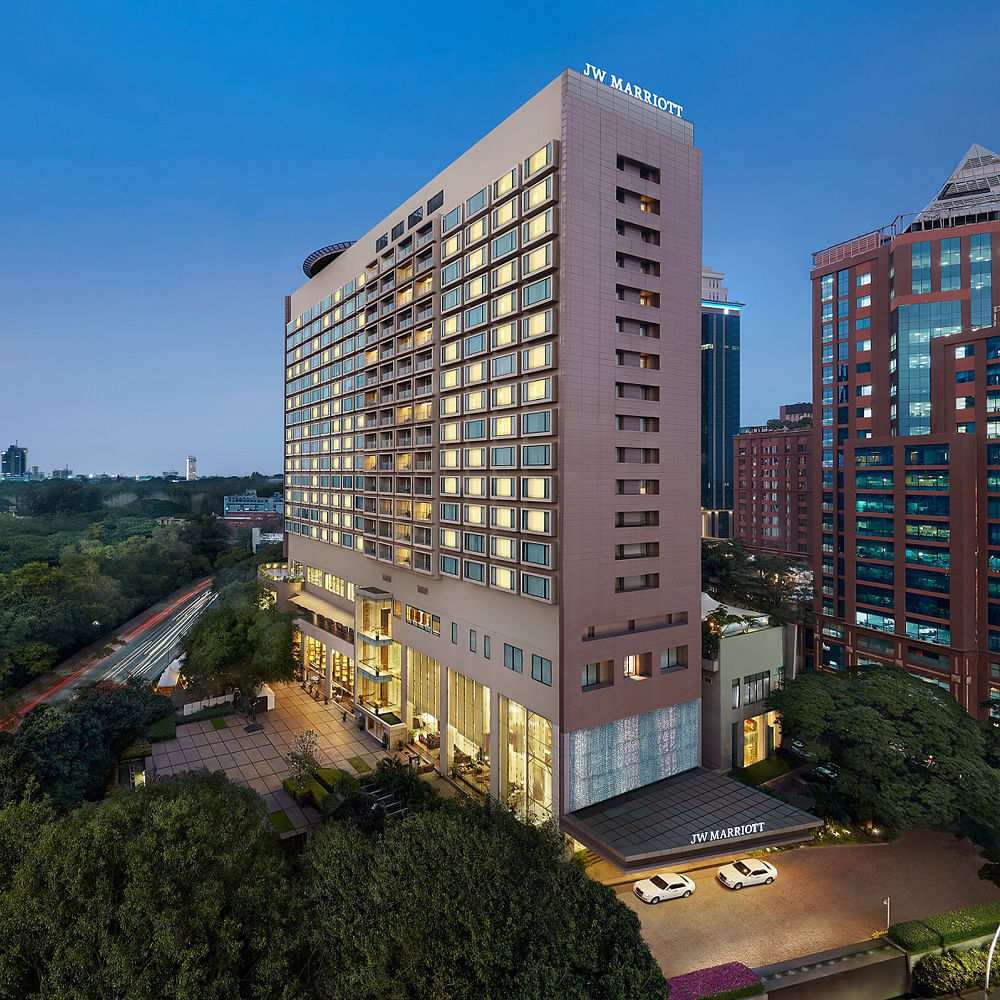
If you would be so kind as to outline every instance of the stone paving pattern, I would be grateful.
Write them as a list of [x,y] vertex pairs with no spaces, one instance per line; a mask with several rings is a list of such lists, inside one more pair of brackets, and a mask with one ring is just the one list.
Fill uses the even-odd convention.
[[264,799],[268,813],[283,809],[293,826],[293,831],[282,836],[290,837],[303,832],[319,818],[313,808],[298,806],[282,787],[282,781],[291,774],[286,753],[295,736],[311,728],[318,736],[316,758],[321,767],[339,767],[352,775],[356,773],[347,758],[360,757],[373,768],[386,753],[376,739],[358,730],[348,707],[346,723],[342,717],[346,706],[333,702],[328,705],[316,701],[297,684],[274,685],[275,709],[257,716],[258,731],[246,732],[249,720],[239,714],[225,716],[227,728],[216,730],[209,719],[178,726],[176,738],[153,744],[153,763],[157,776],[204,769],[224,771],[231,780],[256,790]]

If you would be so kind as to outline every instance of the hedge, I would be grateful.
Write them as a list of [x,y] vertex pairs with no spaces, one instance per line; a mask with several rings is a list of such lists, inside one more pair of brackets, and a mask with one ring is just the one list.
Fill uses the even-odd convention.
[[305,775],[297,779],[292,777],[286,778],[283,782],[283,787],[299,805],[311,805],[322,811],[323,803],[331,793],[312,775]]
[[157,742],[169,739],[174,739],[176,736],[177,716],[175,712],[156,721],[149,726],[146,731],[146,737],[152,742]]
[[[976,948],[966,951],[950,951],[945,954],[933,954],[924,956],[913,968],[913,988],[920,996],[927,997],[949,995],[983,987],[985,979],[987,948]],[[990,982],[1000,982],[1000,951],[994,955]]]
[[1000,923],[1000,901],[990,901],[934,915],[919,921],[912,921],[891,925],[888,934],[890,940],[911,953],[945,946],[993,934]]
[[749,967],[739,962],[732,962],[673,977],[668,979],[670,1000],[735,1000],[739,998],[757,996],[763,994],[765,990],[763,982]]
[[318,768],[313,775],[320,784],[329,791],[339,793],[343,796],[360,788],[358,780],[339,768]]

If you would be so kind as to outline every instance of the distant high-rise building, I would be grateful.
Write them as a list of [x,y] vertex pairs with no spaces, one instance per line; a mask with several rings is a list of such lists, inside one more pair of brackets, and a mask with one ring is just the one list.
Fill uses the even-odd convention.
[[167,479],[174,479],[178,478],[180,474],[179,470],[173,469],[169,469],[162,472],[162,478]]
[[812,269],[814,397],[821,407],[814,422],[816,505],[814,567],[817,595],[815,667],[836,672],[872,664],[892,663],[948,691],[974,716],[1000,719],[1000,328],[997,324],[1000,248],[1000,155],[973,144],[922,211],[814,254]]
[[735,539],[751,553],[791,556],[807,558],[811,552],[811,460],[812,430],[761,427],[743,428],[734,439],[735,487]]
[[723,285],[725,274],[702,266],[701,335],[701,484],[702,534],[707,537],[727,538],[732,536],[733,493],[733,439],[739,427],[740,413],[740,320],[743,303],[729,301],[727,289]]
[[196,468],[196,457],[192,455],[188,455],[186,459],[186,480],[192,481],[197,479]]
[[16,442],[6,449],[0,459],[0,475],[4,478],[22,478],[28,474],[27,457],[27,448],[18,446]]
[[810,401],[779,406],[779,419],[787,422],[798,423],[812,419],[813,405]]
[[58,479],[70,479],[72,476],[72,470],[68,467],[53,470],[51,478]]

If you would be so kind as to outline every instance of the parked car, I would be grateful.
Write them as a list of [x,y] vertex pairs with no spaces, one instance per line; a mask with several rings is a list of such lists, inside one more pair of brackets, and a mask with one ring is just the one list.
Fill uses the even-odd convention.
[[725,886],[734,890],[738,890],[748,885],[769,884],[775,880],[777,872],[774,866],[767,862],[756,858],[745,858],[721,867],[717,873],[718,880]]
[[830,761],[816,766],[808,772],[808,776],[816,780],[828,782],[835,782],[839,776],[839,767]]
[[634,887],[634,894],[646,903],[658,903],[663,900],[680,897],[687,898],[692,894],[696,887],[694,881],[685,875],[667,872],[637,882]]
[[792,755],[806,761],[815,759],[815,754],[807,750],[805,743],[800,740],[794,739],[787,745],[788,752]]

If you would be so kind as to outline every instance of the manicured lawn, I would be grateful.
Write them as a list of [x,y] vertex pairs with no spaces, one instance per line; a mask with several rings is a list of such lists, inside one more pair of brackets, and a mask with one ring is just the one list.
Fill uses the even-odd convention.
[[286,813],[282,809],[269,814],[268,819],[275,830],[279,835],[293,830],[293,826]]
[[791,769],[791,765],[781,757],[777,755],[772,756],[749,767],[733,770],[732,776],[746,785],[756,786],[785,774]]
[[362,758],[358,756],[348,758],[348,761],[357,773],[365,773],[372,770],[371,766]]
[[219,730],[227,729],[228,727],[226,722],[224,718],[214,718],[210,720],[214,729]]

